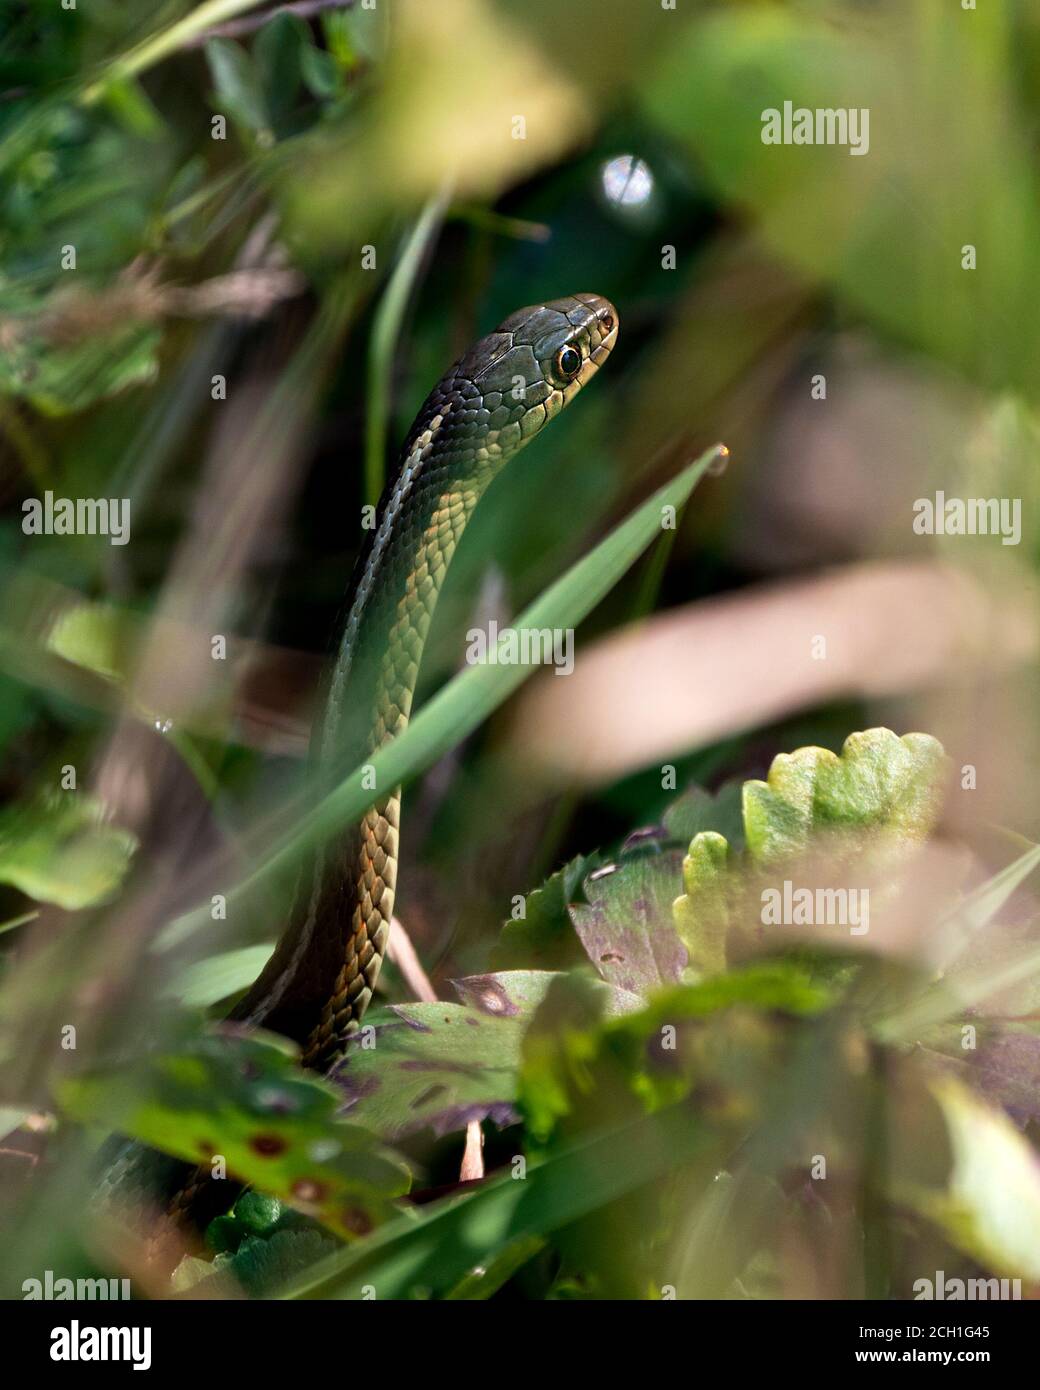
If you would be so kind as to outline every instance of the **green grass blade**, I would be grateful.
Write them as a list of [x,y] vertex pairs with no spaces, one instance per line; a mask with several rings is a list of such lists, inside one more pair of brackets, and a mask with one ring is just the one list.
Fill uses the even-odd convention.
[[443,215],[447,202],[447,190],[443,190],[427,202],[408,237],[389,279],[375,316],[368,359],[367,398],[368,403],[365,440],[365,501],[373,506],[378,503],[384,484],[392,369],[406,307],[423,259]]
[[524,1179],[513,1178],[511,1171],[491,1179],[470,1195],[449,1198],[387,1224],[359,1246],[338,1252],[315,1265],[283,1295],[295,1298],[360,1298],[365,1287],[373,1288],[378,1300],[406,1297],[422,1291],[435,1298],[452,1290],[476,1264],[485,1265],[497,1252],[514,1243],[552,1232],[674,1169],[697,1159],[718,1144],[718,1136],[700,1125],[693,1110],[684,1103],[642,1118],[637,1123],[578,1144],[529,1169]]
[[[475,665],[458,674],[419,712],[402,735],[380,749],[367,765],[360,766],[298,821],[278,842],[256,849],[255,860],[259,866],[228,897],[233,902],[295,863],[303,853],[362,815],[384,789],[402,785],[425,770],[489,717],[530,676],[534,667],[517,664]],[[719,452],[714,447],[653,495],[556,581],[515,621],[515,628],[574,628],[594,609],[660,531],[663,507],[681,507]],[[173,921],[160,938],[160,946],[171,946],[195,930],[212,924],[208,905]],[[364,775],[365,766],[374,770],[374,777]]]
[[108,64],[97,81],[89,85],[82,94],[83,104],[90,105],[101,97],[109,84],[139,75],[196,39],[207,30],[256,8],[262,4],[262,0],[207,0],[172,24],[166,26]]

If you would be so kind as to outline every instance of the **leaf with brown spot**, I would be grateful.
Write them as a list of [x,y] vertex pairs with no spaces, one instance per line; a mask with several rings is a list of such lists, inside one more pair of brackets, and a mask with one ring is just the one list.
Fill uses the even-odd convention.
[[250,1034],[224,1029],[189,1039],[176,1050],[148,1057],[135,1074],[97,1073],[64,1081],[59,1095],[64,1109],[79,1121],[107,1125],[168,1154],[192,1162],[206,1162],[214,1152],[225,1156],[229,1177],[277,1196],[348,1239],[382,1221],[393,1211],[393,1199],[407,1192],[410,1174],[402,1159],[384,1148],[370,1130],[339,1116],[340,1098],[327,1082],[300,1068],[295,1047],[272,1035]]
[[[552,972],[515,971],[467,977],[453,983],[462,1004],[428,1003],[400,1004],[369,1016],[375,1045],[365,1045],[358,1034],[331,1078],[347,1097],[346,1115],[389,1139],[429,1128],[439,1135],[465,1128],[471,1121],[490,1118],[502,1126],[516,1121],[514,1106],[521,1042],[529,1021],[555,976]],[[608,1009],[620,1013],[634,1002],[617,991],[609,992]]]
[[641,999],[660,987],[678,982],[687,957],[675,927],[671,906],[682,887],[682,852],[669,850],[660,853],[632,855],[586,879],[584,887],[588,905],[574,904],[568,909],[575,929],[594,968],[605,982]]

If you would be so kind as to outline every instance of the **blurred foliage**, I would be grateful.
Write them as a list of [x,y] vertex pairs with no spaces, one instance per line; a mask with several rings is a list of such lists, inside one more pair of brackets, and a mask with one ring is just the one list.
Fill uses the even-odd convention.
[[[217,1035],[198,1037],[177,1052],[152,1056],[138,1077],[120,1072],[71,1078],[62,1086],[59,1100],[72,1117],[113,1128],[207,1169],[214,1155],[223,1155],[229,1172],[319,1217],[330,1229],[349,1239],[367,1233],[388,1210],[388,1200],[406,1191],[410,1180],[406,1166],[378,1148],[364,1129],[337,1121],[335,1092],[293,1064],[293,1049],[280,1040]],[[115,1207],[126,1200],[127,1187],[115,1187]]]
[[[0,919],[0,1038],[5,1146],[0,1204],[5,1289],[42,1270],[138,1272],[113,1232],[126,1214],[96,1203],[98,1141],[111,1128],[191,1165],[222,1151],[243,1192],[178,1264],[170,1290],[215,1294],[483,1298],[903,1297],[937,1269],[1040,1280],[1038,908],[1029,879],[1040,861],[1035,646],[1010,674],[996,658],[972,685],[957,646],[939,690],[851,695],[825,707],[795,704],[620,780],[545,786],[509,738],[509,700],[526,671],[457,668],[462,630],[487,618],[580,628],[578,644],[706,598],[741,601],[774,576],[922,553],[969,570],[1007,608],[1034,592],[1040,549],[1038,378],[1040,24],[1034,7],[918,0],[633,4],[628,0],[388,0],[275,6],[258,0],[56,3],[0,0]],[[419,716],[379,765],[406,789],[399,910],[445,1004],[415,1003],[403,964],[387,963],[380,1001],[331,1080],[305,1074],[279,1039],[218,1029],[214,1019],[257,973],[284,918],[297,867],[323,833],[363,809],[356,776],[317,788],[301,768],[319,666],[361,536],[356,523],[424,395],[468,344],[520,305],[584,289],[610,296],[622,322],[609,370],[488,493],[449,572],[422,667]],[[865,938],[764,933],[757,904],[764,882],[870,879],[876,919]],[[1022,500],[1022,545],[911,533],[913,499],[939,490]],[[870,151],[763,144],[761,112],[790,98],[805,106],[870,108]],[[129,499],[132,543],[22,532],[22,501],[44,495]],[[485,1181],[459,1183],[462,1133],[484,1123]],[[658,539],[661,504],[677,506],[680,528]]]
[[53,794],[34,807],[25,805],[6,807],[0,814],[0,882],[11,884],[36,902],[50,902],[69,910],[83,909],[111,897],[120,887],[136,845],[135,837],[118,827],[104,824],[104,807],[96,802]]

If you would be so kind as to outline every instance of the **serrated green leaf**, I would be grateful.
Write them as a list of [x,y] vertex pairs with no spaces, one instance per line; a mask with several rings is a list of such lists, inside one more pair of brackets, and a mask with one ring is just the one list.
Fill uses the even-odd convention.
[[705,830],[694,837],[682,865],[683,893],[674,901],[674,918],[678,934],[687,950],[687,964],[684,978],[693,981],[723,971],[726,965],[726,937],[730,922],[730,893],[729,888],[730,852],[729,845],[723,835]]
[[807,847],[811,834],[830,832],[887,834],[903,843],[921,842],[932,829],[939,813],[946,761],[941,744],[929,735],[913,733],[900,737],[883,727],[849,735],[839,756],[823,748],[808,747],[774,758],[766,781],[747,781],[743,788],[743,812],[748,851],[759,864],[772,864]]
[[696,979],[725,968],[727,934],[747,906],[743,899],[746,871],[770,871],[811,847],[824,847],[828,853],[902,855],[925,839],[938,819],[948,761],[937,739],[914,732],[901,738],[883,727],[849,735],[839,756],[823,748],[808,747],[774,758],[766,781],[753,780],[743,783],[742,798],[745,850],[736,855],[723,836],[710,830],[695,834],[683,864],[684,892],[674,900],[674,921],[689,956],[688,978]]

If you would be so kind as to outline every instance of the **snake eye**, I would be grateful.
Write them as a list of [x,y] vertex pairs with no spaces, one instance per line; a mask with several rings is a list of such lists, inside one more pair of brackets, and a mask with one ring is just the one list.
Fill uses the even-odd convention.
[[569,380],[576,376],[582,365],[581,353],[573,346],[567,345],[560,349],[556,355],[555,364],[558,373],[563,378]]

